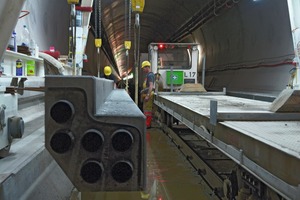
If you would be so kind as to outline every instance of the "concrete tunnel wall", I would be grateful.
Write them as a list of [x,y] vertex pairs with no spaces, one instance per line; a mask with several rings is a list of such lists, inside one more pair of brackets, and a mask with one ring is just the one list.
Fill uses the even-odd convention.
[[[33,38],[39,47],[39,51],[49,50],[49,46],[54,46],[57,51],[60,51],[61,55],[68,55],[68,32],[70,13],[70,6],[67,1],[57,0],[46,1],[42,0],[32,0],[28,1],[25,1],[24,5],[22,9],[30,12],[30,14],[24,17],[19,19],[15,28],[17,35],[17,39],[20,35],[23,25],[27,25],[32,38]],[[83,74],[86,75],[91,75],[98,76],[98,68],[97,64],[98,56],[96,49],[94,45],[94,37],[90,31],[88,38],[86,50],[86,54],[88,55],[88,62],[84,63]],[[103,70],[104,66],[109,65],[109,62],[102,50],[100,55],[101,65],[101,73],[103,76]]]
[[[23,25],[27,26],[31,36],[35,41],[38,46],[40,51],[49,50],[49,47],[52,46],[63,55],[68,55],[68,32],[70,11],[70,7],[67,1],[57,0],[46,1],[42,0],[27,0],[24,4],[22,10],[31,12],[26,16],[18,19],[15,29],[17,34],[17,42],[21,35]],[[26,13],[21,13],[20,16],[21,16]]]
[[[230,91],[235,91],[264,93],[273,95],[277,95],[287,86],[290,76],[289,71],[294,67],[290,64],[284,64],[287,60],[290,61],[294,57],[291,31],[289,19],[287,1],[285,0],[262,0],[258,1],[246,0],[241,0],[238,4],[217,16],[192,33],[181,42],[197,42],[201,45],[206,56],[206,80],[205,85],[208,90],[222,90],[224,86]],[[29,15],[18,20],[17,32],[23,24],[28,24],[31,33],[35,39],[41,50],[47,50],[50,46],[54,45],[61,53],[66,55],[68,51],[68,40],[69,6],[66,1],[54,0],[49,3],[48,1],[32,0],[25,3],[23,10],[32,11]],[[89,61],[85,66],[83,73],[97,75],[97,66],[94,64],[97,58],[91,36],[86,47]],[[108,62],[103,52],[101,52],[101,59],[106,65]],[[198,70],[199,82],[201,82],[201,63]],[[263,67],[262,63],[268,64],[268,67]],[[55,9],[56,15],[50,12]],[[64,31],[59,27],[65,27]],[[43,21],[38,19],[42,16]]]
[[[227,10],[195,31],[184,40],[184,42],[195,42],[200,43],[206,56],[206,74],[205,83],[206,89],[213,90],[221,90],[225,87],[230,91],[239,91],[246,92],[263,93],[277,96],[286,86],[290,78],[289,71],[293,68],[292,64],[284,64],[294,58],[292,36],[289,19],[287,1],[277,0],[263,0],[255,2],[251,0],[243,0],[233,8]],[[201,63],[198,70],[199,74],[199,81],[201,84],[202,63]],[[269,66],[263,66],[263,62]]]

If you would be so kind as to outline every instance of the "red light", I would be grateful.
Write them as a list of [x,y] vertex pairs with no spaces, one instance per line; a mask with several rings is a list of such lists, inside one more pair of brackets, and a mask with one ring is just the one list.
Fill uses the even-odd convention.
[[159,49],[163,49],[164,47],[164,45],[163,44],[159,44]]

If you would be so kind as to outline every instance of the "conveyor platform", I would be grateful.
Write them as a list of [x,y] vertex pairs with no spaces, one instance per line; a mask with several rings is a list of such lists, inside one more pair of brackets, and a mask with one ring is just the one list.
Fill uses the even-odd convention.
[[160,93],[155,100],[155,104],[183,123],[199,135],[204,138],[244,168],[250,172],[267,185],[288,199],[300,199],[300,173],[299,169],[300,163],[300,117],[299,113],[274,113],[269,111],[270,102],[266,102],[235,97],[227,96],[223,93],[184,94],[182,93]]

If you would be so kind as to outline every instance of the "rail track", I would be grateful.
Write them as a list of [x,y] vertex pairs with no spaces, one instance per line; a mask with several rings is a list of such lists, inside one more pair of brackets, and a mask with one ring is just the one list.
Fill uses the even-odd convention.
[[[286,199],[270,188],[261,181],[253,174],[243,168],[208,141],[196,133],[165,111],[156,106],[155,118],[164,132],[177,147],[179,151],[181,151],[184,156],[197,171],[201,179],[205,180],[207,185],[216,196],[218,199],[250,199],[259,200],[264,199],[281,200]],[[207,131],[204,126],[202,131]]]

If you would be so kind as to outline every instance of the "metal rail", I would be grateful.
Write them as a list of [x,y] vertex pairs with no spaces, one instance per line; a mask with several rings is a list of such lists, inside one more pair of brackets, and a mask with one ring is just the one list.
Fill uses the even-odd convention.
[[215,194],[220,198],[224,195],[222,194],[223,188],[223,179],[209,166],[201,159],[198,154],[176,134],[171,128],[167,127],[167,125],[163,124],[162,123],[162,128],[165,133],[169,136],[172,141],[177,147],[185,156],[186,158],[193,166],[197,171],[200,176],[206,181],[213,192]]

